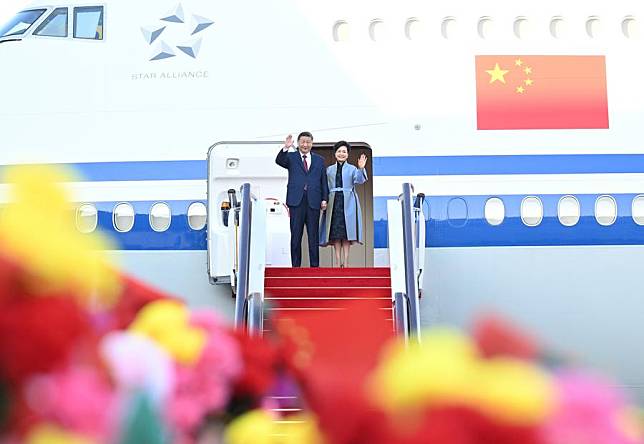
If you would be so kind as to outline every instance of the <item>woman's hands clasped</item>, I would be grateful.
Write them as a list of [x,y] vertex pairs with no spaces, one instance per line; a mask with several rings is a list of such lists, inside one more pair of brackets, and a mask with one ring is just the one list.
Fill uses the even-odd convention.
[[362,154],[361,154],[358,160],[358,168],[360,169],[364,169],[366,165],[367,161],[367,157],[364,153]]

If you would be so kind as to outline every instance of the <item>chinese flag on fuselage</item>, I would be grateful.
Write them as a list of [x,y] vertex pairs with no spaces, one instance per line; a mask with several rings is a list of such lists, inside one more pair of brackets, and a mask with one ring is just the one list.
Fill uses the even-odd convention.
[[485,55],[476,57],[477,117],[477,129],[482,130],[507,129],[585,129],[592,128],[605,129],[609,127],[607,98],[605,56],[504,56]]

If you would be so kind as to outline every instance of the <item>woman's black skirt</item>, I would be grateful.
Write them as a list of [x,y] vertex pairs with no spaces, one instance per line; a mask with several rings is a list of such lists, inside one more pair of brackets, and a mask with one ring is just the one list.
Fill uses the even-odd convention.
[[329,235],[329,241],[347,240],[347,235],[344,210],[344,196],[342,191],[336,191],[334,195],[334,201],[332,211]]

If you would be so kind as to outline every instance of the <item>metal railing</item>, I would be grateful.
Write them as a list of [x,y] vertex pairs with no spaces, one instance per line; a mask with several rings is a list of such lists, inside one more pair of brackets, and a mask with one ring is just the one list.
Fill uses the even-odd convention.
[[425,256],[425,220],[423,211],[424,201],[424,195],[419,193],[413,201],[413,186],[406,182],[403,186],[403,192],[396,201],[388,201],[389,248],[392,285],[392,294],[393,316],[397,333],[403,336],[407,340],[420,341],[420,302]]
[[263,203],[252,196],[249,183],[244,183],[240,190],[241,200],[238,208],[239,216],[234,218],[234,223],[239,225],[239,240],[237,244],[237,250],[238,263],[236,281],[236,294],[234,324],[235,328],[247,330],[252,335],[262,335],[263,329],[263,296],[265,263],[266,227],[265,219],[266,211]]

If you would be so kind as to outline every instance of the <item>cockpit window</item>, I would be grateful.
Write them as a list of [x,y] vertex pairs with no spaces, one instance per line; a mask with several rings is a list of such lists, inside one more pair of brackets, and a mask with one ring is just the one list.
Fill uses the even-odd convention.
[[57,8],[42,22],[34,32],[34,35],[56,37],[67,37],[68,33],[68,8]]
[[23,35],[42,15],[47,10],[43,9],[36,9],[32,10],[26,10],[18,13],[5,25],[0,28],[0,37]]
[[103,40],[103,6],[93,6],[91,7],[78,7],[74,8],[74,37],[84,39]]

